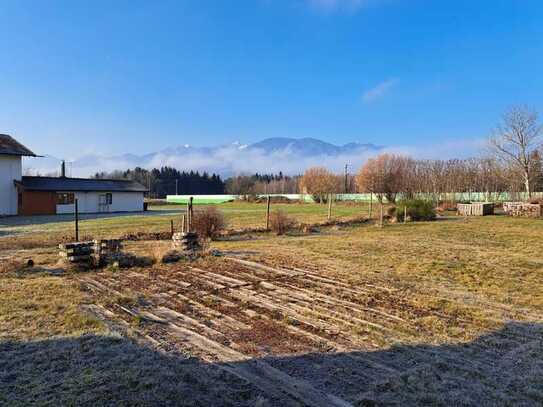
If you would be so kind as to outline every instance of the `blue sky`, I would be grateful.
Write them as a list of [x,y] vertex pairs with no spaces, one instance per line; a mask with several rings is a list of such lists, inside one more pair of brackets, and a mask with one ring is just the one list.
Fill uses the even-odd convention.
[[268,137],[314,137],[337,144],[355,141],[391,146],[435,146],[456,142],[460,149],[488,136],[504,109],[515,104],[528,104],[543,113],[543,1],[530,0],[491,1],[399,0],[310,0],[78,1],[54,2],[17,0],[0,3],[0,42],[3,52],[0,67],[0,133],[11,133],[37,152],[69,158],[88,152],[111,154],[130,152],[139,154],[187,143],[200,146],[234,142],[250,143]]

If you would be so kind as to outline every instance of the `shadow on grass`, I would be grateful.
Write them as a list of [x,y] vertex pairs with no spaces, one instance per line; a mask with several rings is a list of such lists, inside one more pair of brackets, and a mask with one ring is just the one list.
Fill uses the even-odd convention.
[[[0,227],[14,227],[21,226],[42,225],[50,223],[55,223],[74,222],[74,214],[59,214],[57,215],[46,215],[24,216],[18,216],[0,217]],[[169,209],[167,210],[153,210],[137,212],[120,212],[104,213],[82,214],[78,215],[81,221],[88,220],[130,217],[147,217],[169,215],[178,215],[184,211],[184,209]]]
[[320,392],[331,394],[356,405],[364,406],[383,405],[512,405],[539,406],[543,404],[543,324],[511,323],[500,330],[483,336],[472,342],[459,345],[441,345],[399,346],[376,352],[325,353],[263,358],[225,364],[206,363],[178,354],[164,354],[122,338],[102,336],[88,336],[27,342],[0,342],[0,405],[50,404],[55,405],[163,405],[211,406],[234,405],[238,406],[301,405],[285,393],[282,397],[273,396],[227,370],[242,367],[252,370],[254,364],[264,362],[299,380],[308,383]]

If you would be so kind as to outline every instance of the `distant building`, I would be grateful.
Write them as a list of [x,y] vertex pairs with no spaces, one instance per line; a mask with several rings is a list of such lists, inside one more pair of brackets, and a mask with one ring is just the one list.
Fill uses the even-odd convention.
[[148,190],[143,186],[135,181],[125,180],[93,179],[66,177],[64,163],[59,177],[22,176],[21,156],[37,156],[10,136],[0,134],[0,215],[44,215],[73,213],[75,209],[75,200],[77,199],[79,213],[139,212],[143,210],[144,193]]
[[30,156],[34,157],[37,155],[8,135],[0,134],[0,215],[16,215],[18,212],[18,201],[17,190],[13,181],[21,181],[22,177],[22,156]]

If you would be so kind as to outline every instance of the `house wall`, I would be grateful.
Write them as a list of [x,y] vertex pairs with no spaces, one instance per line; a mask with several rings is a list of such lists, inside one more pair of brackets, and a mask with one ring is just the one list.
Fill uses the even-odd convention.
[[54,215],[56,212],[56,193],[47,191],[22,191],[20,198],[19,205],[18,214],[23,216],[38,215]]
[[[101,207],[99,204],[99,196],[106,193],[104,192],[76,192],[75,197],[78,201],[78,207],[79,213],[96,213],[103,212],[107,213],[112,212],[138,212],[143,211],[143,200],[144,202],[143,192],[112,192],[112,203],[106,207]],[[56,214],[70,214],[75,212],[75,205],[56,205]]]
[[13,180],[21,180],[22,174],[22,161],[20,156],[14,156],[0,155],[0,215],[16,215],[18,207],[17,204],[17,191]]

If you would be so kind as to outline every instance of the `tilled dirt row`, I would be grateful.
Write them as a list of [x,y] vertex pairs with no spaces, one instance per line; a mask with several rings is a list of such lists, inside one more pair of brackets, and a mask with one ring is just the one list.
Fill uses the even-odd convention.
[[[103,302],[104,310],[129,323],[137,322],[137,329],[155,345],[164,349],[175,348],[220,367],[255,385],[280,404],[299,403],[303,405],[348,405],[377,383],[384,383],[391,378],[422,364],[445,363],[468,372],[489,369],[492,364],[491,350],[483,344],[472,344],[468,351],[459,352],[455,349],[413,348],[397,357],[393,351],[383,355],[378,349],[396,344],[416,343],[425,333],[417,321],[422,317],[431,316],[457,324],[463,324],[455,316],[417,306],[401,290],[368,283],[356,287],[335,279],[300,269],[285,269],[234,258],[222,258],[189,264],[180,264],[112,273],[102,272],[85,275],[82,280],[86,287],[108,301]],[[524,345],[514,332],[503,334],[513,347]],[[529,340],[523,331],[522,338]]]

